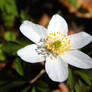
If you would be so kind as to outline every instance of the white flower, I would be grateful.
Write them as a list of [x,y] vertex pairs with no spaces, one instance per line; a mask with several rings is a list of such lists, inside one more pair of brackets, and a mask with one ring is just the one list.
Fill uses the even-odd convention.
[[42,26],[28,21],[24,21],[22,25],[20,27],[20,31],[28,38],[36,44],[34,44],[30,45],[23,48],[19,50],[18,50],[17,54],[21,57],[20,58],[27,62],[34,63],[44,61],[46,60],[45,67],[47,73],[50,78],[54,81],[61,82],[65,81],[68,77],[68,64],[72,65],[79,68],[87,69],[92,68],[92,60],[89,56],[78,50],[76,50],[85,46],[91,42],[92,40],[92,36],[84,32],[82,32],[70,35],[69,36],[67,35],[68,31],[68,27],[66,21],[60,16],[56,14],[52,17],[52,18],[49,24],[47,29],[46,29]]

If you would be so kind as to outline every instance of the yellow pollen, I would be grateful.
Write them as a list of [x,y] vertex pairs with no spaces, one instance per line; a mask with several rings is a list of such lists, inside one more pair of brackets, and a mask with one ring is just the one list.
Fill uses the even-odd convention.
[[64,35],[60,32],[55,32],[53,33],[49,33],[49,34],[45,39],[44,37],[45,43],[45,45],[47,49],[48,50],[54,54],[58,55],[62,55],[60,54],[65,55],[63,54],[71,48],[70,44],[70,40],[68,39],[67,35]]
[[55,36],[56,36],[55,32],[54,35]]

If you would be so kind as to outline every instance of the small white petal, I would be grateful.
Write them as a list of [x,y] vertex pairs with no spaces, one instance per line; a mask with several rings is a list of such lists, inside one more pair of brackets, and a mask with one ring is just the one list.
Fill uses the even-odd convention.
[[66,51],[65,55],[61,55],[62,59],[69,64],[79,68],[87,69],[92,68],[92,59],[86,54],[80,51],[76,50],[71,50],[67,52]]
[[76,49],[81,48],[89,44],[92,40],[92,36],[85,32],[78,32],[80,33],[73,34],[69,36],[69,37],[71,41],[71,49]]
[[25,21],[21,24],[20,29],[20,30],[23,34],[24,35],[32,41],[36,43],[36,44],[42,39],[47,36],[46,30],[43,26],[36,24],[33,23],[28,21]]
[[59,15],[55,14],[52,18],[48,26],[48,33],[55,32],[61,32],[63,34],[67,34],[68,30],[68,26],[64,18]]
[[62,61],[61,58],[57,57],[59,58],[54,58],[53,56],[53,60],[51,57],[47,57],[46,60],[46,64],[45,65],[46,71],[49,77],[54,81],[59,82],[63,82],[67,79],[68,75],[68,64]]
[[19,50],[18,51],[17,53],[20,58],[27,62],[33,63],[40,62],[44,61],[45,59],[42,55],[38,55],[38,54],[35,49],[37,49],[37,45],[33,44],[31,45],[29,45]]

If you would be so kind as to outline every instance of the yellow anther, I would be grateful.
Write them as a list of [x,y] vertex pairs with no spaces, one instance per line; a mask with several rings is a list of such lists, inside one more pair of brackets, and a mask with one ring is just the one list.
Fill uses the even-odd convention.
[[55,36],[56,36],[55,32],[54,35]]
[[71,47],[72,46],[68,46],[69,50]]
[[49,35],[52,35],[52,33],[49,33]]
[[55,33],[50,34],[53,36],[54,34]]
[[66,44],[63,46],[66,47],[68,45]]
[[57,33],[60,35],[61,33],[62,32]]
[[[60,34],[62,33],[60,32],[55,32],[57,33],[53,32],[55,33],[49,33],[49,35],[45,38],[43,39],[47,42],[45,44],[46,48],[54,54],[60,55],[63,54],[64,56],[64,52],[69,50],[71,48],[70,43],[70,39],[69,41],[67,35]],[[58,35],[57,36],[57,34],[58,34]]]
[[59,37],[60,36],[57,36],[57,40]]
[[69,39],[68,44],[70,44],[70,40]]
[[63,36],[63,34],[60,35]]
[[65,38],[62,38],[62,42],[64,39]]
[[54,37],[54,41],[55,40],[58,38]]
[[64,35],[65,39],[67,36],[68,35]]
[[69,37],[65,37],[66,41],[68,38]]
[[44,40],[46,41],[47,39],[45,36]]
[[59,32],[56,33],[59,34]]
[[48,40],[50,37],[51,36],[48,36]]

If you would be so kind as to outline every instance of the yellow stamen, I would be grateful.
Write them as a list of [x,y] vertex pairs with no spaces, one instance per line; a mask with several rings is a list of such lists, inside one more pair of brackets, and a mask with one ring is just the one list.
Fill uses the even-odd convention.
[[49,33],[49,35],[47,36],[48,37],[43,39],[47,42],[45,42],[45,47],[46,45],[47,50],[51,51],[53,54],[62,55],[60,54],[65,55],[63,54],[71,48],[70,43],[70,39],[69,41],[67,35],[60,34],[62,33],[60,32],[55,32],[57,33],[53,32],[55,33]]

